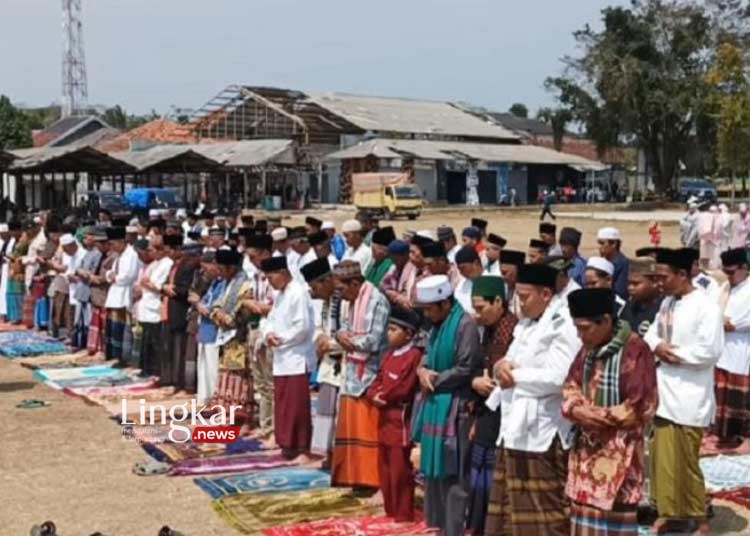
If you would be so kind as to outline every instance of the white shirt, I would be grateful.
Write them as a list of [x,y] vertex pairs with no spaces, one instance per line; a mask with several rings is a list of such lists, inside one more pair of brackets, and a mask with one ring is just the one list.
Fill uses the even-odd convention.
[[350,260],[359,262],[363,276],[367,273],[373,261],[371,248],[363,243],[355,250],[351,247],[347,247],[342,260]]
[[242,267],[243,271],[247,274],[248,278],[253,279],[255,275],[259,270],[250,260],[250,258],[246,255],[243,256]]
[[460,251],[461,247],[461,246],[457,245],[448,251],[446,255],[450,263],[455,264],[455,257],[458,251]]
[[261,328],[261,335],[264,341],[271,332],[280,338],[281,345],[272,349],[273,357],[273,376],[288,376],[302,374],[314,370],[317,360],[313,343],[313,337],[315,330],[315,320],[312,302],[307,288],[293,279],[285,289],[277,294],[272,308]]
[[306,265],[316,260],[317,256],[314,249],[310,248],[304,255],[301,255],[298,261],[298,269],[301,275],[301,268]]
[[105,308],[119,309],[120,308],[130,308],[132,305],[132,290],[138,276],[140,260],[132,246],[127,245],[123,253],[118,256],[111,270],[107,272],[107,280],[111,282],[107,295],[105,304]]
[[567,299],[569,294],[577,290],[581,289],[581,287],[574,279],[570,278],[565,288],[557,295],[564,301],[564,306],[567,307],[568,303]]
[[735,331],[724,333],[724,347],[716,367],[734,374],[750,375],[750,280],[747,279],[738,285],[729,289],[729,294],[724,313],[724,317],[729,319],[735,327]]
[[460,276],[459,282],[454,291],[454,297],[462,306],[465,312],[472,314],[475,312],[473,306],[472,295],[473,281],[462,276]]
[[484,270],[483,275],[502,276],[500,268],[500,264],[499,260],[494,262],[490,265],[489,263],[486,265]]
[[[66,271],[64,273],[65,277],[69,279],[70,277],[75,275],[76,270],[80,267],[82,261],[87,252],[83,247],[79,244],[74,255],[70,256],[63,252],[62,259],[62,264],[66,267]],[[77,305],[79,302],[75,298],[75,292],[77,287],[80,283],[69,281],[69,305]]]
[[[654,321],[643,338],[653,352],[660,343],[665,342],[676,346],[675,353],[682,359],[680,364],[660,363],[657,369],[659,404],[656,415],[681,425],[704,427],[711,423],[715,410],[714,387],[714,367],[720,357],[724,342],[724,336],[722,316],[718,304],[700,291],[694,290],[678,300],[671,296],[664,299]],[[672,319],[671,338],[667,330],[666,319],[671,315]]]
[[332,268],[336,266],[339,262],[335,255],[332,253],[330,253],[327,258],[328,260],[329,266]]
[[173,260],[167,256],[157,261],[152,262],[145,268],[144,279],[148,279],[158,290],[158,293],[146,288],[142,288],[142,294],[140,299],[136,305],[136,318],[139,322],[154,323],[159,323],[161,320],[161,313],[162,299],[161,290],[167,281],[173,264]]
[[561,306],[562,300],[553,301],[538,321],[521,319],[514,330],[514,339],[505,357],[516,366],[512,372],[515,383],[513,387],[501,390],[501,426],[497,446],[528,452],[546,452],[558,435],[564,448],[568,448],[571,423],[562,416],[562,388],[570,367],[582,345],[567,309]]
[[700,273],[691,281],[694,287],[707,295],[713,302],[717,303],[719,302],[720,292],[721,288],[716,279],[704,273]]

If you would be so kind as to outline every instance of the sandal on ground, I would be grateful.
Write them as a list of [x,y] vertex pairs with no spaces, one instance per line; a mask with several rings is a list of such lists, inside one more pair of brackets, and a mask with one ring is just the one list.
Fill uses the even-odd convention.
[[30,536],[57,536],[56,528],[55,524],[51,521],[46,521],[40,525],[34,525],[30,532]]
[[25,399],[15,406],[18,408],[23,409],[34,409],[43,407],[47,407],[51,405],[51,403],[45,401],[34,399]]
[[184,535],[180,532],[176,531],[165,525],[160,530],[158,534],[158,536],[182,536]]
[[154,460],[149,460],[145,462],[137,462],[132,469],[133,473],[139,476],[151,476],[165,474],[168,472],[171,466],[167,463]]

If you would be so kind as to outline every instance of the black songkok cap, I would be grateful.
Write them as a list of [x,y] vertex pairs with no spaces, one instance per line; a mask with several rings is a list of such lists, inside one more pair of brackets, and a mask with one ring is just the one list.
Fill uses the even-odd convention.
[[576,229],[570,227],[566,227],[561,230],[558,242],[562,245],[569,245],[578,248],[580,245],[582,233]]
[[287,261],[286,256],[281,255],[281,256],[272,257],[264,259],[261,263],[261,270],[264,272],[273,272],[283,270],[287,270]]
[[471,226],[478,228],[483,234],[486,230],[488,225],[488,223],[486,220],[477,218],[472,218],[471,222]]
[[216,262],[221,265],[228,266],[239,266],[242,259],[242,255],[234,249],[219,249],[216,253]]
[[552,234],[553,236],[556,232],[556,225],[548,222],[543,222],[539,224],[539,233]]
[[420,320],[420,316],[412,310],[401,308],[403,307],[395,306],[391,308],[389,322],[411,330],[414,332],[418,331],[421,323]]
[[673,268],[685,270],[690,273],[695,260],[695,255],[691,253],[691,251],[686,248],[680,249],[668,249],[664,248],[657,252],[656,261],[659,264],[663,264],[671,266]]
[[325,231],[319,231],[312,234],[308,235],[308,241],[311,246],[316,246],[320,245],[331,239]]
[[507,245],[507,240],[500,236],[492,233],[491,232],[487,238],[487,242],[500,247],[500,248],[505,247],[506,243]]
[[300,270],[306,282],[310,283],[331,274],[331,268],[327,258],[319,258],[303,266],[302,266]]
[[556,283],[558,270],[546,265],[529,264],[525,264],[520,267],[517,280],[517,283],[524,284],[528,284],[545,287],[549,288],[554,291],[556,290]]
[[615,306],[615,295],[612,289],[596,288],[577,289],[568,295],[568,301],[570,314],[574,318],[595,318],[607,314],[614,316]]
[[446,258],[446,251],[444,245],[440,242],[433,242],[431,243],[420,246],[419,245],[421,253],[424,258]]
[[106,230],[107,240],[124,240],[126,237],[126,231],[125,227],[108,227]]
[[250,248],[271,251],[273,246],[273,240],[271,236],[266,234],[254,234],[246,237],[246,246]]
[[500,254],[500,264],[508,264],[517,266],[521,266],[525,263],[525,259],[526,255],[524,252],[513,250],[503,250]]
[[316,218],[312,217],[306,217],[305,222],[306,224],[317,227],[319,229],[322,225],[322,221]]
[[455,263],[458,265],[466,263],[479,262],[479,256],[474,248],[469,246],[465,246],[460,249],[456,254],[455,259]]
[[721,254],[721,258],[723,266],[738,266],[744,264],[748,264],[748,254],[746,248],[736,248],[724,252]]
[[529,247],[542,250],[542,251],[546,251],[549,247],[547,243],[541,240],[535,239],[531,239],[529,243]]
[[386,227],[380,228],[374,231],[372,238],[372,243],[380,245],[387,247],[392,241],[396,240],[396,236],[393,227],[388,226]]

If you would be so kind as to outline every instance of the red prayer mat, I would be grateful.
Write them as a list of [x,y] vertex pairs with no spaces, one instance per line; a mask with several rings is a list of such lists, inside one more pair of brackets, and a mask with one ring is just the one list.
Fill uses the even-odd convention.
[[733,490],[717,492],[711,494],[713,497],[735,503],[746,508],[750,508],[750,487],[746,487]]

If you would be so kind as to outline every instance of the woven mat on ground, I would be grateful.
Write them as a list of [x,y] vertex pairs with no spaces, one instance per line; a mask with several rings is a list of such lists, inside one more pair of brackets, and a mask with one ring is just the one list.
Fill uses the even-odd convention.
[[367,504],[361,499],[354,497],[350,491],[342,489],[323,489],[318,490],[277,494],[240,494],[223,497],[212,502],[212,506],[221,518],[234,528],[245,534],[252,534],[265,528],[276,527],[285,524],[292,524],[327,519],[334,516],[343,517],[382,514],[381,506]]
[[27,357],[14,358],[14,362],[33,370],[43,368],[68,368],[101,365],[112,365],[114,361],[110,363],[90,355],[85,349],[74,353],[58,354],[49,354]]
[[193,481],[214,500],[224,496],[241,493],[277,493],[306,490],[330,487],[330,474],[317,469],[299,468],[285,468],[213,478],[197,478]]
[[[140,422],[141,400],[144,400],[143,407],[147,419],[150,414],[150,408],[154,405],[156,419],[160,419],[162,407],[168,418],[173,408],[181,407],[174,410],[175,417],[180,418],[186,411],[188,416],[188,422],[191,414],[191,401],[193,396],[184,394],[176,397],[173,393],[162,393],[156,391],[145,393],[141,396],[124,391],[120,397],[110,397],[106,399],[86,397],[101,406],[110,414],[120,420],[124,417],[132,421]],[[123,402],[125,412],[123,413]]]
[[20,324],[14,324],[10,323],[0,322],[0,332],[14,331],[18,332],[23,331],[29,331],[26,327]]
[[130,384],[122,385],[108,386],[69,388],[65,389],[66,394],[80,397],[93,404],[100,405],[117,402],[123,399],[129,400],[133,399],[137,400],[142,399],[149,401],[156,401],[166,399],[173,395],[174,391],[173,387],[158,387],[158,379],[152,377],[141,379]]
[[726,456],[721,455],[714,457],[701,458],[700,464],[705,480],[707,490],[712,493],[732,490],[750,487],[750,456]]
[[126,381],[130,378],[123,370],[104,365],[97,365],[91,367],[69,368],[47,368],[35,370],[33,374],[35,378],[46,383],[52,387],[58,389],[74,387],[74,388],[100,386],[117,385],[124,383],[133,383]]
[[712,496],[718,498],[729,501],[744,507],[745,508],[750,508],[750,487],[746,487],[738,489],[713,493]]
[[431,529],[421,520],[410,523],[395,523],[392,518],[380,517],[357,517],[344,519],[330,519],[298,524],[264,529],[260,532],[265,536],[401,536],[437,533],[436,529]]
[[0,332],[0,355],[11,358],[24,357],[49,354],[62,354],[69,353],[70,349],[63,343],[44,334],[31,331],[9,331],[5,332]]
[[172,476],[197,476],[227,473],[251,472],[297,465],[294,461],[285,459],[279,450],[273,451],[255,452],[225,456],[217,456],[184,460],[174,463],[169,473]]
[[265,450],[262,442],[256,439],[246,439],[242,438],[233,443],[222,444],[200,443],[186,442],[188,443],[161,443],[148,445],[144,444],[142,448],[155,458],[160,461],[178,462],[184,460],[258,452]]

